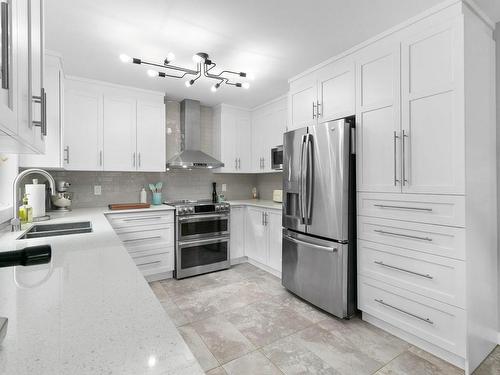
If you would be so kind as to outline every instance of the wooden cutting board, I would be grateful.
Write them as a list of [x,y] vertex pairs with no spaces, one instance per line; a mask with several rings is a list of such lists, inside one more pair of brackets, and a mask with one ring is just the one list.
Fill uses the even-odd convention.
[[121,203],[117,204],[109,204],[108,206],[110,210],[122,210],[137,209],[141,209],[150,208],[150,204],[144,203]]

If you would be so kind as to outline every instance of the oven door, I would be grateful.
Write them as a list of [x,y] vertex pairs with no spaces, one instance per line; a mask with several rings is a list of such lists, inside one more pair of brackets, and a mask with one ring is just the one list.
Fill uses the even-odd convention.
[[230,267],[230,240],[229,236],[215,238],[181,242],[177,242],[175,276],[178,279],[228,268]]
[[208,214],[204,215],[193,215],[181,217],[178,218],[177,235],[177,241],[188,241],[203,238],[221,236],[229,235],[229,214]]

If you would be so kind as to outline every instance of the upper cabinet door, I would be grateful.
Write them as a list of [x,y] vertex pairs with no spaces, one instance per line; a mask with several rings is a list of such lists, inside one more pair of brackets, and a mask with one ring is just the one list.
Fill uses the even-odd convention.
[[379,43],[374,47],[368,47],[356,56],[356,125],[357,145],[356,149],[357,177],[357,191],[401,192],[401,174],[400,151],[401,144],[400,113],[400,56],[399,43],[395,42],[383,45]]
[[94,171],[103,169],[102,138],[103,120],[103,98],[101,93],[95,91],[72,88],[65,89],[64,132],[64,165],[67,170],[79,170]]
[[291,82],[289,94],[289,113],[288,130],[293,130],[311,125],[317,123],[317,89],[316,74],[312,73],[295,81]]
[[263,160],[265,145],[267,136],[267,132],[269,128],[270,114],[268,113],[259,113],[254,115],[252,119],[252,139],[251,137],[252,147],[251,160],[252,164],[251,168],[253,172],[257,172],[258,173],[263,171]]
[[251,124],[250,117],[249,113],[244,112],[238,114],[236,120],[235,124],[236,128],[236,147],[237,167],[237,172],[251,172],[252,167],[251,146]]
[[319,122],[329,121],[345,117],[351,116],[355,114],[355,92],[354,63],[349,60],[341,60],[332,63],[320,69],[317,73],[318,97],[318,103],[317,114]]
[[441,23],[438,28],[429,28],[406,39],[402,44],[402,102],[403,154],[403,191],[415,193],[465,194],[464,180],[465,160],[464,120],[463,93],[463,61],[462,24],[458,21]]
[[140,100],[137,103],[137,170],[144,171],[156,171],[160,172],[165,170],[166,164],[166,148],[165,105],[161,102],[148,102]]
[[18,10],[26,10],[28,4],[22,1],[14,2],[11,0],[0,0],[1,10],[1,17],[8,20],[8,22],[0,26],[0,65],[1,69],[0,78],[0,127],[13,133],[17,133],[18,127],[16,105],[18,100],[17,95],[17,79],[18,63],[17,56],[19,47],[17,43],[25,41],[23,47],[27,53],[27,39],[23,39],[19,40],[18,31],[18,25],[27,27],[27,18],[18,19]]
[[138,156],[136,150],[136,102],[135,98],[110,94],[105,94],[104,99],[104,135],[103,139],[104,149],[104,153],[103,157],[104,163],[104,170],[111,171],[125,171],[136,170],[138,163]]
[[220,128],[220,161],[224,162],[224,167],[220,168],[219,172],[237,172],[236,139],[236,119],[234,113],[223,108],[221,109]]

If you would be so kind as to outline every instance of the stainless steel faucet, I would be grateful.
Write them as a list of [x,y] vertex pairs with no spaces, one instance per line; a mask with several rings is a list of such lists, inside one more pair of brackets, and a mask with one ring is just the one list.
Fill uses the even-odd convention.
[[13,218],[11,221],[11,231],[17,231],[21,230],[21,225],[20,221],[18,217],[19,189],[19,184],[22,179],[27,176],[31,174],[38,174],[44,176],[48,180],[50,189],[51,190],[50,194],[52,195],[55,193],[56,189],[55,190],[56,184],[54,178],[50,174],[44,170],[40,169],[27,169],[18,174],[13,183]]

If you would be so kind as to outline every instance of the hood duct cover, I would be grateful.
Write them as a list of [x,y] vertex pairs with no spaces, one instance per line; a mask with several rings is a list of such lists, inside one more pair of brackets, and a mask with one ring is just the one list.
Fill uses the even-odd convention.
[[223,167],[225,164],[200,150],[201,117],[200,102],[193,100],[186,99],[181,102],[180,109],[180,120],[181,142],[180,152],[167,161],[166,168],[192,168],[209,169]]

